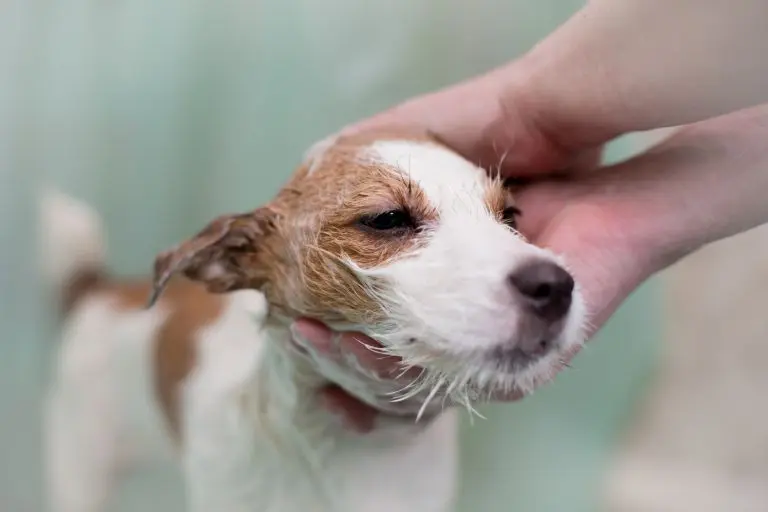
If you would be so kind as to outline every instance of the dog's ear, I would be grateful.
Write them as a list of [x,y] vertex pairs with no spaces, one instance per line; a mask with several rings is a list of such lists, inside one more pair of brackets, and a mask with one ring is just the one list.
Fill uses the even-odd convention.
[[244,288],[255,288],[260,286],[259,276],[264,277],[263,269],[251,268],[258,264],[256,256],[260,246],[275,229],[275,214],[267,208],[260,208],[251,213],[223,215],[215,219],[196,235],[157,256],[154,265],[153,287],[148,306],[152,306],[162,293],[171,277],[177,274],[181,274],[194,281],[203,283],[210,292],[221,293]]

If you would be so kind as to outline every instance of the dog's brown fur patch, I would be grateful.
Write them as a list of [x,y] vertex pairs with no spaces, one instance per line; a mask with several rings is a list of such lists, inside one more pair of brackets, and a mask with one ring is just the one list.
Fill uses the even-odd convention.
[[100,267],[84,268],[72,276],[63,288],[63,292],[59,302],[59,312],[60,316],[65,317],[79,304],[82,299],[91,293],[107,285],[108,281],[107,277]]
[[170,309],[170,314],[159,331],[154,353],[154,386],[170,430],[177,440],[183,440],[182,424],[180,417],[182,410],[179,393],[181,385],[194,367],[196,359],[196,338],[204,328],[214,323],[221,316],[224,306],[224,296],[208,293],[202,286],[185,280],[176,280],[168,286],[168,296],[164,298],[163,304]]
[[[244,287],[260,288],[267,296],[272,314],[289,317],[308,316],[327,322],[369,322],[384,318],[380,304],[367,287],[341,260],[346,257],[361,268],[369,269],[408,254],[424,241],[416,232],[400,237],[381,236],[361,229],[358,222],[361,215],[381,213],[395,209],[405,209],[423,225],[437,222],[437,212],[429,203],[422,190],[396,170],[366,157],[364,150],[368,142],[390,138],[380,132],[341,138],[330,149],[318,156],[320,162],[306,162],[299,168],[271,202],[250,214],[223,217],[255,226],[244,230],[257,233],[234,252],[226,248],[228,238],[214,228],[222,226],[222,217],[213,222],[216,225],[158,257],[156,275],[168,275],[169,262],[185,262],[184,272],[188,277],[205,282],[212,291],[220,291],[201,268],[210,264],[211,257],[233,268],[215,279],[227,281],[229,290]],[[196,256],[183,252],[207,245],[203,239],[213,232],[221,240],[205,261],[195,261]],[[434,143],[428,135],[393,132],[391,139],[418,140]]]
[[[379,297],[372,296],[370,286],[378,283],[363,283],[344,259],[363,269],[371,269],[411,254],[427,241],[420,229],[396,237],[361,229],[359,217],[399,209],[405,209],[421,228],[439,222],[438,213],[420,188],[400,172],[366,155],[366,148],[377,141],[404,140],[445,146],[431,134],[420,130],[395,127],[389,129],[341,136],[301,165],[272,201],[251,213],[221,216],[194,237],[158,257],[155,276],[167,276],[178,270],[188,277],[205,283],[210,291],[223,291],[240,288],[259,288],[266,294],[272,315],[287,317],[308,316],[325,322],[372,323],[385,319]],[[489,210],[500,217],[510,198],[498,179],[488,186],[486,200]],[[206,271],[212,268],[218,269],[213,274]]]
[[[176,442],[182,442],[182,436],[180,415],[182,411],[179,399],[179,387],[195,366],[197,337],[201,330],[215,322],[220,316],[224,307],[224,296],[207,292],[203,286],[182,278],[177,278],[170,281],[163,296],[158,305],[169,312],[156,334],[152,364],[155,392],[170,431]],[[124,311],[138,311],[146,307],[146,301],[153,284],[148,280],[124,281],[102,278],[97,287],[90,290],[106,300],[112,300],[117,308]]]

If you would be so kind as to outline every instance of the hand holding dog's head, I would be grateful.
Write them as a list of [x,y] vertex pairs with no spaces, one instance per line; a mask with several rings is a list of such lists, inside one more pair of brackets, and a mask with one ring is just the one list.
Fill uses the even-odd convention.
[[464,395],[467,391],[532,386],[556,367],[563,353],[580,342],[584,310],[573,280],[554,255],[527,242],[515,229],[516,208],[510,191],[502,183],[427,135],[395,131],[391,133],[377,133],[330,139],[314,147],[296,174],[270,203],[252,213],[219,217],[197,236],[157,257],[155,291],[160,292],[170,276],[179,272],[218,293],[250,287],[265,292],[273,317],[313,317],[335,328],[363,331],[381,342],[387,352],[402,357],[406,364],[425,367],[423,387],[442,387],[446,393]]

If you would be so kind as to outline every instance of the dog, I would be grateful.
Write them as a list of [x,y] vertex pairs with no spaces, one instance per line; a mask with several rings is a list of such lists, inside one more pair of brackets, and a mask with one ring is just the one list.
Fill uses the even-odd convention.
[[[516,229],[517,210],[509,186],[450,149],[432,134],[395,127],[385,130],[332,136],[314,145],[274,200],[251,212],[219,216],[196,235],[159,254],[152,278],[130,282],[113,277],[106,268],[103,230],[98,216],[86,206],[53,190],[43,200],[47,283],[55,290],[61,314],[59,353],[47,403],[46,430],[50,499],[53,512],[104,512],[121,470],[149,456],[176,457],[184,474],[187,508],[194,512],[388,512],[399,511],[448,512],[457,492],[457,409],[442,404],[474,405],[495,392],[529,388],[552,375],[565,353],[582,343],[585,308],[576,283],[559,256],[528,242]],[[354,362],[330,363],[291,342],[290,321],[298,317],[313,317],[334,328],[362,332],[381,342],[383,352],[401,357],[404,367],[422,368],[405,389],[395,388],[390,380],[364,377]],[[335,382],[363,401],[387,410],[372,433],[361,435],[350,431],[317,400],[319,386]]]

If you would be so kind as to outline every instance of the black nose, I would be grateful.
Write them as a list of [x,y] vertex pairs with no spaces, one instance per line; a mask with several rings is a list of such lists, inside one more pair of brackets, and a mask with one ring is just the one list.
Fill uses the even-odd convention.
[[572,294],[574,287],[574,281],[571,275],[559,265],[546,261],[538,261],[522,266],[509,276],[509,281],[532,311],[542,319],[552,322],[559,320],[565,316],[569,309],[572,301]]

